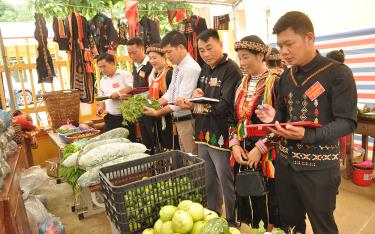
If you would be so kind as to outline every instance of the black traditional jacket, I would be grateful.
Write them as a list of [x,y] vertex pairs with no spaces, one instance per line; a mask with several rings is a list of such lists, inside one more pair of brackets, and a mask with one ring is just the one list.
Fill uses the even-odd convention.
[[229,151],[228,144],[229,144],[228,135],[228,119],[233,111],[234,90],[236,85],[241,78],[242,74],[237,64],[225,54],[224,57],[218,65],[212,70],[206,63],[203,67],[198,82],[197,87],[203,90],[205,97],[219,99],[218,104],[213,104],[209,113],[203,114],[197,114],[195,126],[195,140],[197,144],[205,144],[213,148]]
[[338,141],[339,137],[349,134],[355,130],[357,121],[357,96],[356,85],[351,71],[346,65],[337,63],[322,56],[318,53],[314,59],[304,67],[292,66],[283,73],[280,79],[276,119],[281,122],[312,121],[323,126],[320,128],[306,128],[304,139],[300,141],[282,139],[279,148],[279,160],[286,165],[290,165],[296,170],[318,170],[328,168],[338,164],[339,154],[339,150]]

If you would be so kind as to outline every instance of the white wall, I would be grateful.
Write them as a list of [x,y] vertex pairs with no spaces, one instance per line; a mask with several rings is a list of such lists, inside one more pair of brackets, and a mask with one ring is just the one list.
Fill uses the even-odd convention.
[[261,37],[265,41],[267,41],[266,16],[265,11],[268,5],[270,10],[269,25],[269,35],[270,42],[276,42],[276,37],[272,33],[272,29],[274,25],[281,16],[287,12],[293,10],[303,11],[310,17],[313,23],[315,30],[316,36],[361,29],[366,28],[375,27],[375,0],[287,0],[243,0],[242,6],[246,12],[246,32],[238,32],[242,35],[246,35],[255,34]]

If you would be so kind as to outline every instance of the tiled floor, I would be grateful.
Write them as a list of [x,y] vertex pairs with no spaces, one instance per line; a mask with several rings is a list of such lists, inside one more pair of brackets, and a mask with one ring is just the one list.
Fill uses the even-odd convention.
[[[341,234],[375,234],[375,184],[369,187],[360,187],[355,185],[350,181],[342,179],[342,181],[339,194],[337,198],[337,208],[335,213],[335,217]],[[65,183],[43,190],[42,192],[48,196],[49,200],[49,211],[62,219],[61,220],[65,226],[67,234],[111,234],[111,227],[104,213],[93,216],[80,221],[75,214],[71,212],[69,204],[73,201],[73,198],[71,188]],[[246,226],[241,228],[242,233],[250,233],[249,227]],[[308,233],[313,234],[310,226],[308,229]]]

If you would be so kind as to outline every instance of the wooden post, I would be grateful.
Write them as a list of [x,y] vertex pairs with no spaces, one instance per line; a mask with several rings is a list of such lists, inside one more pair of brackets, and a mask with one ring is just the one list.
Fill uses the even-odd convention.
[[[13,110],[18,109],[18,106],[15,105],[15,99],[13,87],[11,79],[11,76],[10,71],[8,67],[8,62],[6,54],[5,48],[1,31],[1,26],[0,28],[0,43],[1,51],[3,59],[5,74],[6,77],[9,94],[10,102],[10,109]],[[6,108],[5,106],[4,108]]]

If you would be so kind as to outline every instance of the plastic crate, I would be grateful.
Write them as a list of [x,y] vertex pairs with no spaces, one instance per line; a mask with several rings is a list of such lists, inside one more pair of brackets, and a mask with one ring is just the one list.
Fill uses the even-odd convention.
[[159,217],[159,211],[161,207],[168,204],[177,205],[180,201],[188,199],[206,205],[205,175],[204,168],[204,161],[197,157],[191,156],[180,151],[171,151],[152,156],[107,167],[101,168],[99,173],[105,202],[106,212],[112,222],[121,233],[139,233],[146,228],[152,227]]

